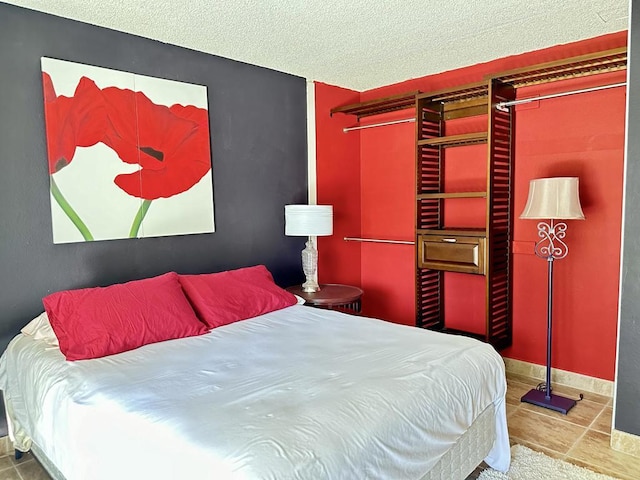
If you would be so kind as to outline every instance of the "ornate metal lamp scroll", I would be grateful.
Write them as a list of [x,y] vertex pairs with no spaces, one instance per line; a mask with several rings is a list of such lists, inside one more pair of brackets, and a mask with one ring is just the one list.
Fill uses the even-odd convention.
[[554,260],[561,259],[567,256],[568,252],[568,247],[563,240],[566,235],[567,225],[563,222],[554,223],[552,219],[548,222],[539,222],[537,226],[538,230],[538,236],[542,238],[535,244],[535,254],[541,258],[547,259],[552,256]]

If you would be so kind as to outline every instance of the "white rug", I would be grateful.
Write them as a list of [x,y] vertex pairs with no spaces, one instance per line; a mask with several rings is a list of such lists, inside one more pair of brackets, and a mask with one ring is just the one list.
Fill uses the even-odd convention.
[[584,468],[553,458],[520,445],[514,445],[511,449],[511,467],[507,473],[503,473],[490,469],[484,471],[479,475],[478,480],[535,480],[539,479],[558,480],[619,480],[606,475],[596,473]]

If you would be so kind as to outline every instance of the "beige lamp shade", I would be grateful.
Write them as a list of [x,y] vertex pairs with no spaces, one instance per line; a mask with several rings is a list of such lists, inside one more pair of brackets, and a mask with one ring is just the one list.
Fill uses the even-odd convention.
[[333,234],[333,205],[285,205],[285,235],[290,236],[327,236]]
[[585,219],[581,206],[579,198],[578,177],[555,177],[553,178],[547,178],[535,179],[530,181],[529,193],[527,203],[520,217],[524,219]]

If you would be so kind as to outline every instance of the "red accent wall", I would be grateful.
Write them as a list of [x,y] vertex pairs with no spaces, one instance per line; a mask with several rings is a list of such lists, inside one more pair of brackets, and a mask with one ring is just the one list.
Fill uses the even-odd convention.
[[358,102],[360,93],[354,91],[318,83],[315,86],[317,178],[317,204],[334,205],[334,232],[332,236],[318,237],[318,278],[320,283],[342,283],[359,286],[361,282],[361,249],[359,243],[343,241],[344,237],[359,237],[361,229],[361,167],[360,142],[358,134],[344,134],[343,128],[353,125],[353,119],[345,115],[330,116],[330,111],[334,106]]
[[[414,237],[415,167],[415,126],[411,122],[363,130],[360,134],[361,162],[362,236],[366,238],[413,241]],[[415,294],[414,245],[371,243],[362,243],[362,287],[365,293],[363,299],[363,314],[409,325],[415,325],[415,310],[413,298]],[[411,117],[407,111],[378,116],[375,120],[386,121]]]
[[[547,176],[580,176],[580,194],[586,221],[568,221],[567,243],[570,255],[554,263],[554,312],[553,367],[609,380],[614,379],[620,257],[625,111],[625,88],[616,88],[540,101],[516,107],[513,257],[513,346],[501,352],[504,356],[543,365],[546,357],[546,327],[547,263],[532,253],[537,234],[535,221],[518,219],[526,201],[529,180]],[[414,90],[425,92],[481,80],[486,74],[626,45],[626,31],[433,75],[361,93],[318,84],[316,90],[318,199],[333,199],[337,217],[342,210],[353,222],[348,234],[359,229],[363,237],[413,240],[415,203],[414,124],[399,124],[343,134],[342,125],[356,125],[355,117],[339,114],[329,117],[329,108]],[[320,258],[335,254],[340,260],[329,266],[321,263],[321,281],[335,282],[358,277],[353,270],[359,267],[365,314],[404,324],[415,325],[414,246],[363,243],[359,248],[359,263],[351,258],[357,249],[336,236],[331,237],[331,254],[321,245]],[[484,298],[483,277],[447,273],[446,286],[447,319],[454,326],[482,330]],[[624,71],[518,90],[519,98],[625,81]],[[483,169],[477,171],[461,158],[479,156],[478,164],[483,164],[482,146],[461,148],[460,159],[452,158],[446,176],[465,188],[483,180]],[[467,204],[447,209],[447,223],[471,224],[473,218],[482,218],[482,206],[467,208]],[[362,124],[409,117],[409,110],[362,119]],[[360,212],[358,219],[353,218],[356,205]]]

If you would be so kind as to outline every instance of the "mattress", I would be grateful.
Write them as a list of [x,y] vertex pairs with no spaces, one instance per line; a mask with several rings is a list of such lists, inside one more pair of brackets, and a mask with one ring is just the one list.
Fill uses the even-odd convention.
[[17,448],[27,450],[33,442],[67,480],[149,478],[159,479],[190,478],[242,479],[269,478],[339,478],[420,479],[434,468],[490,406],[493,410],[491,430],[495,439],[485,460],[496,469],[506,471],[510,462],[504,398],[506,390],[503,361],[492,347],[469,338],[452,336],[363,317],[300,306],[295,306],[215,329],[206,335],[148,345],[129,352],[93,360],[66,362],[59,350],[21,334],[14,338],[0,360],[0,386],[5,393]]

